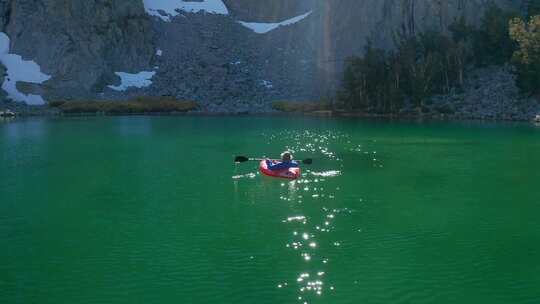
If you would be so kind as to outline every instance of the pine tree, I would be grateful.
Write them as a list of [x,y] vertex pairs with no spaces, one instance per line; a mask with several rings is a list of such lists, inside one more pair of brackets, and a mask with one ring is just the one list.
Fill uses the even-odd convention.
[[515,51],[512,60],[517,69],[517,84],[524,93],[531,94],[540,94],[540,14],[531,18],[528,23],[519,18],[513,19],[510,23],[510,37],[518,43],[519,47],[517,51]]

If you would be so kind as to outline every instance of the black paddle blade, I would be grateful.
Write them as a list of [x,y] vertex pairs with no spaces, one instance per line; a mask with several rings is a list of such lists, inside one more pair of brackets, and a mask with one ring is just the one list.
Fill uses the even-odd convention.
[[313,163],[313,160],[311,159],[306,159],[302,161],[303,163],[309,165]]
[[235,156],[234,162],[237,163],[245,162],[249,161],[249,158],[248,158],[244,156],[237,156],[236,158]]

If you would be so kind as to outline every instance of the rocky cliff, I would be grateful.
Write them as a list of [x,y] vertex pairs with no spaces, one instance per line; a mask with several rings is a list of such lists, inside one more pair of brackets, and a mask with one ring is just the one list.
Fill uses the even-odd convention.
[[38,63],[43,71],[52,77],[44,86],[47,99],[91,97],[102,91],[104,85],[114,81],[114,70],[134,70],[148,66],[154,52],[152,40],[152,22],[145,13],[142,2],[136,1],[114,0],[101,1],[69,0],[8,0],[1,3],[0,10],[0,31],[6,33],[11,39],[10,53],[21,55],[24,59],[31,59]]
[[[391,48],[397,33],[414,34],[430,29],[445,31],[453,21],[462,15],[472,24],[478,23],[483,10],[491,2],[508,9],[519,9],[522,1],[500,0],[299,0],[274,0],[270,1],[230,0],[177,1],[178,7],[157,6],[156,0],[5,0],[0,2],[0,30],[10,37],[9,53],[21,55],[23,59],[35,61],[50,78],[41,85],[17,83],[17,88],[24,93],[42,94],[46,100],[94,98],[119,99],[135,95],[167,95],[200,101],[207,109],[216,111],[257,107],[264,110],[268,101],[279,99],[309,99],[332,92],[338,83],[344,59],[352,54],[361,54],[368,38],[380,47]],[[140,71],[145,71],[146,83],[137,78]],[[220,11],[210,9],[213,5],[219,5]],[[263,34],[256,31],[269,30]],[[293,18],[302,15],[298,20]]]

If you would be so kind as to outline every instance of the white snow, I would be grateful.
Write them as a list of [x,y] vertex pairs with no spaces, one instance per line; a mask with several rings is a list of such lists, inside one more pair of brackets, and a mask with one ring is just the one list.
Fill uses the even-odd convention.
[[[171,21],[171,17],[179,16],[179,11],[183,11],[191,13],[196,13],[200,11],[215,14],[228,15],[228,9],[222,0],[205,0],[196,2],[183,0],[143,0],[145,8],[148,14],[158,17],[167,22]],[[160,10],[166,13],[166,16],[160,14]]]
[[122,72],[116,72],[115,74],[121,78],[121,84],[118,86],[109,85],[108,87],[116,91],[125,91],[131,87],[141,88],[150,86],[152,83],[151,78],[157,73],[153,71],[151,72],[145,71],[133,74]]
[[162,56],[163,55],[163,51],[160,49],[159,48],[156,52],[157,57],[158,56]]
[[268,89],[272,89],[274,87],[271,81],[266,80],[262,80],[261,83],[262,85]]
[[256,33],[260,34],[264,34],[276,29],[277,28],[283,26],[288,26],[299,22],[309,16],[312,12],[312,11],[306,12],[308,13],[277,23],[262,23],[248,22],[238,21],[239,23],[255,32]]
[[7,69],[7,74],[2,85],[2,89],[8,93],[8,97],[14,101],[25,102],[30,105],[41,105],[45,103],[44,99],[39,95],[29,94],[25,94],[19,91],[16,86],[18,81],[39,84],[40,84],[50,79],[51,77],[41,72],[40,66],[33,61],[29,60],[30,61],[23,60],[21,56],[9,53],[10,43],[10,38],[4,33],[0,31],[0,61]]

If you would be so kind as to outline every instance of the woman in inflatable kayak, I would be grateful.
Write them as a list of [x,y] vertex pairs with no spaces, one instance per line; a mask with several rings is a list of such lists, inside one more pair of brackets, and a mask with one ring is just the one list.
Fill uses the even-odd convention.
[[298,162],[293,161],[293,155],[287,151],[281,154],[281,161],[271,160],[267,159],[260,161],[260,171],[265,175],[273,177],[292,179],[295,179],[299,177],[301,173]]
[[267,169],[273,171],[280,171],[287,170],[291,168],[298,168],[299,164],[295,161],[293,161],[293,154],[288,151],[286,151],[281,154],[281,160],[280,162],[267,159],[266,161]]
[[[300,162],[293,161],[292,153],[287,151],[281,154],[281,160],[273,160],[267,159],[251,158],[244,156],[236,156],[234,160],[236,164],[237,163],[241,163],[249,161],[259,161],[260,163],[259,168],[262,174],[270,176],[282,178],[293,179],[299,178],[301,174],[301,170],[299,164]],[[309,158],[301,161],[302,164],[311,165],[314,161]]]

